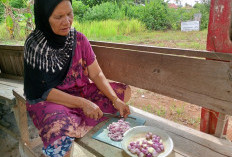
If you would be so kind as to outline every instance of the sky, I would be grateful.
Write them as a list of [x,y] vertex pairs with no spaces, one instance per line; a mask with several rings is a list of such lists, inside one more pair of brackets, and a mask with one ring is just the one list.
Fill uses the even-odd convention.
[[[194,2],[198,0],[180,0],[182,5],[184,6],[186,2],[187,3],[193,6],[196,2]],[[175,0],[169,0],[169,3],[175,3]],[[197,1],[200,2],[200,0]]]

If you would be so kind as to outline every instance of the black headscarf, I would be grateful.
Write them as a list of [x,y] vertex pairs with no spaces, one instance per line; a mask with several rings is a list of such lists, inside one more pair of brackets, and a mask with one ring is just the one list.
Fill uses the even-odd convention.
[[35,0],[34,8],[36,28],[28,37],[25,42],[24,49],[24,93],[28,102],[31,104],[34,104],[46,100],[47,97],[51,89],[54,88],[61,83],[65,78],[72,62],[72,58],[76,45],[76,31],[73,27],[67,36],[63,36],[57,35],[53,32],[49,23],[49,19],[56,6],[63,0]]
[[[49,23],[49,18],[57,5],[63,0],[35,0],[34,5],[34,12],[36,29],[37,29],[43,32],[49,43],[49,44],[55,48],[58,48],[63,47],[66,40],[66,36],[62,36],[58,35],[53,32],[51,27]],[[69,1],[72,3],[72,0]]]

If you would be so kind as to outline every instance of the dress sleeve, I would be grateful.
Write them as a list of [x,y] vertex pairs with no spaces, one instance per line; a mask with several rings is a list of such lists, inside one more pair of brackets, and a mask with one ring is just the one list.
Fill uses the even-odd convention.
[[88,39],[83,35],[83,40],[84,50],[85,54],[84,52],[83,56],[86,60],[86,65],[88,66],[90,65],[95,61],[96,57],[96,56],[92,48]]

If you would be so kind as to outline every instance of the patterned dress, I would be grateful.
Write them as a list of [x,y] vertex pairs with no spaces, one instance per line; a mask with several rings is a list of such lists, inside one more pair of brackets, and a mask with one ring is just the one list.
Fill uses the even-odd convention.
[[[90,130],[96,125],[101,122],[107,119],[103,117],[99,120],[90,119],[86,117],[81,109],[77,108],[70,108],[54,103],[46,101],[43,101],[36,104],[31,105],[28,103],[26,103],[27,109],[31,118],[32,118],[34,124],[39,131],[39,134],[44,144],[43,150],[45,155],[55,157],[63,156],[69,150],[71,145],[74,138],[81,138]],[[59,85],[56,88],[69,94],[85,98],[93,102],[98,105],[103,112],[111,113],[115,113],[117,111],[113,106],[111,101],[98,89],[94,83],[91,83],[88,77],[88,71],[87,67],[93,63],[96,58],[94,53],[89,42],[85,36],[77,31],[77,43],[75,51],[70,68],[64,81]],[[123,84],[117,83],[110,83],[111,87],[113,88],[117,95],[121,100],[124,100],[124,92],[127,86]]]

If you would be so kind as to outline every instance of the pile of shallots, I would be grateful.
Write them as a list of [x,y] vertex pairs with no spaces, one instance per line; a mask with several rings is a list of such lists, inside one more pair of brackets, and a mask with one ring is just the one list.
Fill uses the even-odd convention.
[[130,143],[127,148],[132,154],[137,154],[138,157],[155,157],[159,155],[159,153],[163,152],[164,150],[164,146],[162,142],[162,141],[159,136],[155,135],[154,135],[150,132],[148,133],[147,133],[145,138],[142,140],[140,140],[133,142]]
[[129,128],[130,130],[130,126],[129,122],[124,121],[124,119],[120,119],[120,120],[117,121],[119,122],[114,122],[107,127],[108,132],[108,136],[112,139],[110,140],[117,141],[121,141],[123,139],[123,135]]

